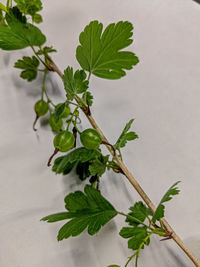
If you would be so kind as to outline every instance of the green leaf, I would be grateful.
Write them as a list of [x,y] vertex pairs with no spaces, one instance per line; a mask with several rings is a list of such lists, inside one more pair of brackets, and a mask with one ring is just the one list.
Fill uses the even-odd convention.
[[135,132],[128,132],[134,120],[132,118],[126,125],[124,129],[114,146],[115,149],[119,149],[125,146],[128,140],[129,141],[133,140],[139,137],[138,136]]
[[71,164],[79,162],[83,162],[81,163],[87,162],[98,157],[102,154],[99,151],[95,150],[89,150],[83,147],[81,147],[72,151],[66,155],[58,158],[54,161],[54,164],[52,170],[58,174],[58,173],[62,173],[66,171],[65,170],[67,167],[68,169],[69,163]]
[[24,71],[22,71],[20,77],[27,80],[27,81],[31,81],[35,79],[37,76],[37,72],[39,64],[39,63],[38,59],[34,56],[32,58],[30,57],[25,57],[25,55],[21,61],[21,59],[16,62],[14,66],[15,68],[24,69]]
[[42,221],[46,221],[50,223],[59,221],[64,220],[70,218],[71,218],[71,217],[68,212],[60,212],[62,213],[58,213],[47,216],[41,219]]
[[108,265],[110,266],[106,266],[109,267],[121,267],[118,265]]
[[[134,204],[134,206],[130,207],[131,212],[127,214],[129,215],[135,218],[136,218],[142,222],[144,222],[147,217],[147,216],[152,215],[152,213],[150,209],[146,207],[147,206],[142,203],[144,202],[139,201]],[[136,226],[140,223],[138,223],[132,220],[128,217],[125,219],[127,220],[125,221],[129,223],[129,225]]]
[[35,56],[29,57],[24,56],[22,60],[21,59],[16,62],[14,66],[15,68],[26,69],[37,69],[39,65],[39,61],[38,60]]
[[54,112],[55,121],[58,122],[61,117],[62,119],[62,115],[64,111],[66,104],[67,103],[62,103],[58,104],[55,108],[55,114]]
[[[58,172],[63,174],[66,175],[71,172],[71,171],[75,165],[76,163],[77,162],[70,163],[72,162],[67,162],[62,170],[63,171]],[[58,157],[54,162],[54,164],[52,168],[52,171],[58,173],[57,170],[59,170],[59,167],[64,157],[62,156],[63,157]]]
[[33,70],[28,69],[26,70],[21,72],[20,77],[30,82],[31,81],[35,79],[36,79],[37,75],[37,72]]
[[13,13],[13,9],[9,9],[9,13],[6,14],[6,20],[8,24],[7,26],[0,25],[0,48],[4,50],[13,50],[22,49],[29,46],[39,46],[45,43],[46,39],[46,38],[41,32],[38,28],[33,25],[28,23],[24,23],[15,17],[15,14]]
[[[137,250],[143,242],[146,237],[147,237],[148,233],[146,227],[123,227],[120,232],[119,234],[124,238],[129,238],[128,243],[128,248],[130,249]],[[146,241],[147,246],[149,243],[149,239],[147,243]]]
[[86,185],[84,189],[84,193],[80,191],[78,191],[71,193],[65,198],[66,208],[69,212],[69,215],[72,219],[64,225],[59,231],[58,238],[59,241],[70,237],[71,236],[76,236],[80,234],[87,228],[90,235],[93,235],[99,231],[102,226],[103,226],[113,218],[117,215],[117,212],[113,206],[101,195],[99,191],[87,185]]
[[66,70],[64,72],[63,78],[65,89],[67,93],[67,99],[69,100],[73,100],[76,94],[80,94],[86,91],[88,87],[88,80],[86,80],[86,73],[82,70],[77,70],[73,75],[73,68],[72,68],[68,66]]
[[179,181],[177,182],[171,186],[167,192],[165,194],[161,200],[152,218],[152,222],[155,223],[157,219],[159,221],[160,219],[164,217],[165,205],[164,207],[163,203],[168,201],[171,200],[173,195],[177,195],[180,191],[176,186],[176,185],[181,182]]
[[133,28],[132,24],[127,21],[121,21],[115,24],[116,23],[109,24],[102,33],[103,27],[102,23],[97,21],[93,21],[88,25],[87,25],[82,33],[81,33],[79,38],[80,44],[77,48],[76,53],[76,57],[78,61],[82,68],[90,73],[102,78],[111,79],[118,79],[126,75],[125,70],[129,70],[140,61],[138,59],[133,52],[126,51],[120,51],[130,45],[133,41],[131,38],[133,34],[132,32]]
[[89,169],[89,170],[92,176],[97,175],[99,177],[101,177],[104,173],[106,170],[106,166],[109,156],[106,156],[101,158],[97,158],[90,164]]
[[87,106],[92,106],[93,102],[93,97],[91,93],[89,92],[85,92],[82,97],[83,103]]

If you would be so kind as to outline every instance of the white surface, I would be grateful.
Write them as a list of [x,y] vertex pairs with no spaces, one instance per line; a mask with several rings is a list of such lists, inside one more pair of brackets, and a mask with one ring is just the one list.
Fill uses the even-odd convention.
[[[123,1],[115,0],[99,1],[95,0],[61,1],[50,0],[45,2],[43,14],[45,19],[42,28],[48,39],[48,44],[56,46],[58,53],[53,57],[62,70],[68,65],[79,67],[75,60],[75,50],[78,43],[78,35],[90,20],[97,19],[106,24],[120,20],[130,20],[134,25],[134,44],[131,48],[140,59],[140,63],[122,79],[118,81],[108,81],[92,77],[91,88],[96,100],[91,111],[111,143],[115,141],[127,121],[131,118],[135,117],[134,128],[141,138],[129,144],[123,154],[125,162],[153,201],[157,203],[165,191],[177,180],[181,180],[181,194],[167,205],[166,214],[167,219],[184,241],[200,256],[200,204],[200,163],[200,104],[200,59],[199,55],[200,39],[199,31],[200,21],[200,5],[190,0],[129,0]],[[34,116],[32,108],[40,93],[40,82],[28,84],[18,78],[19,71],[11,68],[16,59],[31,52],[27,50],[14,52],[0,52],[1,77],[0,82],[0,112],[1,116],[0,163],[1,176],[0,185],[0,267],[105,267],[113,263],[123,266],[131,252],[127,247],[127,242],[118,235],[120,228],[124,225],[123,218],[116,218],[102,229],[96,236],[91,237],[84,233],[78,237],[69,239],[59,243],[56,240],[57,231],[63,223],[47,224],[39,221],[41,217],[64,209],[63,199],[66,194],[77,189],[84,188],[71,176],[55,176],[46,166],[47,159],[52,152],[52,135],[48,128],[40,128],[36,136],[31,127]],[[171,241],[161,242],[155,237],[149,247],[143,251],[139,263],[141,267],[187,267],[194,266],[176,245]],[[102,178],[101,191],[119,210],[128,211],[129,206],[140,198],[125,178],[110,172]],[[48,91],[59,100],[64,93],[61,81],[52,73],[53,87],[49,85]],[[83,118],[83,125],[87,128],[88,122]]]

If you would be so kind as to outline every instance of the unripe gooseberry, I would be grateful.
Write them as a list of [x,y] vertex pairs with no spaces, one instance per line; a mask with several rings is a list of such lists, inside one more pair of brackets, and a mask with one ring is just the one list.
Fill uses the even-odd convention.
[[89,128],[85,130],[80,134],[80,138],[81,142],[85,148],[90,149],[97,149],[102,142],[102,139],[100,135],[95,129]]
[[41,99],[42,100],[37,101],[34,106],[34,109],[38,117],[45,115],[47,113],[49,109],[48,103]]
[[52,114],[49,119],[49,123],[52,129],[52,131],[58,131],[62,129],[63,123],[62,119],[60,119],[56,120],[56,118],[54,114]]
[[67,131],[63,131],[59,133],[54,137],[54,147],[58,149],[60,150],[58,151],[65,152],[69,150],[74,147],[74,144],[75,140],[74,136],[71,132]]

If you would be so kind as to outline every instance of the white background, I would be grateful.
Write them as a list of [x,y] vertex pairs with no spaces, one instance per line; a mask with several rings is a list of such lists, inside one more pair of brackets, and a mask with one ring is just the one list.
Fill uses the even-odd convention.
[[[100,1],[94,0],[54,1],[44,1],[44,23],[40,26],[47,37],[49,45],[53,45],[59,51],[53,57],[63,71],[68,65],[79,68],[74,58],[79,34],[91,20],[96,19],[106,24],[120,20],[128,20],[134,24],[134,43],[130,48],[140,58],[140,63],[123,78],[118,81],[109,81],[93,77],[90,88],[95,98],[92,113],[110,142],[114,143],[128,119],[135,118],[134,127],[140,138],[129,144],[123,152],[124,161],[152,200],[157,204],[164,193],[175,181],[181,180],[180,195],[167,204],[166,213],[167,219],[188,246],[200,257],[200,145],[200,55],[199,51],[200,43],[199,27],[200,23],[200,6],[191,0],[127,0],[123,1],[115,0]],[[120,228],[125,225],[124,218],[117,217],[103,228],[96,236],[91,237],[85,232],[77,238],[71,238],[58,243],[56,239],[57,232],[64,223],[50,224],[40,222],[40,218],[52,213],[64,210],[64,196],[73,190],[82,189],[84,185],[71,175],[64,177],[54,175],[46,165],[47,160],[53,150],[52,142],[53,136],[48,127],[39,128],[37,134],[31,130],[34,117],[33,106],[40,96],[40,80],[30,84],[19,78],[19,70],[11,68],[15,61],[23,55],[30,55],[30,49],[13,52],[0,51],[1,78],[0,83],[0,112],[1,116],[0,139],[0,170],[1,174],[0,187],[0,267],[105,267],[114,263],[123,266],[132,252],[127,247],[127,242],[118,235]],[[194,266],[173,241],[160,242],[156,236],[148,248],[143,251],[138,265],[144,267],[187,267]],[[108,198],[118,210],[128,212],[128,208],[140,199],[127,180],[122,176],[110,172],[102,177],[101,187],[103,195]],[[63,86],[57,74],[52,74],[47,88],[56,103],[64,97]],[[82,115],[83,128],[90,126]],[[134,266],[133,261],[129,266]]]

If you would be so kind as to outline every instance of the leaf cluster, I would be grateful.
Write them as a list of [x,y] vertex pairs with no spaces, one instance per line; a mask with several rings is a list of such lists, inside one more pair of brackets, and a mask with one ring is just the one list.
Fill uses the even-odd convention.
[[[136,267],[141,248],[142,250],[145,245],[149,245],[150,241],[150,237],[152,234],[156,234],[160,236],[168,236],[168,234],[161,224],[160,219],[164,217],[164,210],[165,208],[163,204],[165,202],[171,200],[173,195],[178,195],[179,191],[176,186],[179,182],[174,183],[170,188],[165,194],[161,200],[154,214],[144,203],[140,201],[135,203],[134,206],[130,207],[130,213],[126,217],[126,221],[129,225],[129,227],[123,227],[119,233],[123,238],[128,239],[128,248],[129,248],[136,252],[129,259],[126,266],[132,258],[136,257]],[[155,224],[156,221],[160,222],[160,226]],[[146,220],[148,223],[147,225]]]
[[96,175],[100,178],[106,170],[106,166],[108,159],[109,156],[103,156],[100,151],[101,150],[89,150],[83,147],[78,147],[80,148],[75,149],[67,154],[67,155],[59,157],[54,161],[54,166],[53,164],[52,170],[58,174],[62,173],[63,174],[65,175],[72,171],[73,168],[76,168],[76,172],[78,176],[81,180],[85,180],[85,179]]
[[[128,248],[132,249],[133,250],[137,250],[140,246],[144,239],[147,237],[148,233],[148,227],[143,224],[149,215],[152,215],[152,213],[149,208],[147,208],[141,201],[135,203],[134,206],[130,207],[131,212],[127,214],[126,221],[130,226],[131,227],[123,227],[120,232],[119,234],[124,238],[128,238]],[[148,245],[150,241],[149,238],[145,244]]]
[[57,213],[59,214],[53,214],[43,218],[42,220],[49,222],[54,222],[66,219],[71,219],[59,230],[58,237],[59,241],[70,237],[71,236],[76,236],[80,234],[87,228],[90,235],[93,235],[98,232],[101,228],[103,226],[107,223],[113,218],[117,215],[117,212],[113,206],[101,195],[99,191],[90,186],[86,185],[84,189],[84,193],[80,191],[77,191],[66,196],[65,201],[65,207],[67,210],[67,212]]
[[17,4],[17,6],[21,13],[25,14],[26,15],[30,15],[32,18],[33,22],[38,23],[42,22],[42,17],[41,15],[36,12],[38,12],[42,10],[42,2],[39,0],[15,0],[15,1]]

